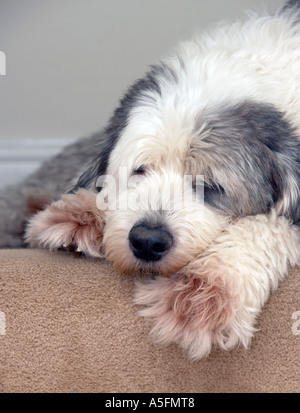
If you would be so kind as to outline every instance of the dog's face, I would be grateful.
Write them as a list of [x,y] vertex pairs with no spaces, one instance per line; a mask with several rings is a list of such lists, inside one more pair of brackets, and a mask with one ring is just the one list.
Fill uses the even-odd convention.
[[183,90],[179,75],[163,64],[153,68],[146,78],[136,83],[129,91],[116,111],[106,131],[106,139],[99,154],[79,180],[77,187],[94,188],[103,174],[113,179],[113,185],[109,185],[99,192],[98,207],[109,198],[113,200],[107,208],[104,232],[104,243],[107,257],[112,260],[120,271],[142,270],[163,274],[174,273],[207,248],[230,221],[242,216],[266,213],[273,207],[297,223],[299,219],[299,161],[298,146],[293,129],[283,114],[272,105],[245,98],[234,101],[227,100],[222,103],[206,104],[196,103],[191,89]]
[[48,248],[70,247],[96,257],[107,256],[120,272],[141,272],[159,275],[137,282],[134,303],[145,306],[141,314],[153,320],[152,335],[161,343],[179,343],[195,360],[207,355],[214,344],[229,350],[239,342],[247,347],[254,332],[255,320],[270,292],[287,273],[288,263],[294,265],[299,262],[300,193],[299,36],[296,32],[293,8],[296,2],[290,1],[283,10],[286,15],[251,20],[244,25],[222,26],[211,34],[181,45],[176,53],[163,63],[153,66],[148,74],[131,87],[116,110],[99,143],[99,150],[70,193],[31,219],[27,232],[27,240]]

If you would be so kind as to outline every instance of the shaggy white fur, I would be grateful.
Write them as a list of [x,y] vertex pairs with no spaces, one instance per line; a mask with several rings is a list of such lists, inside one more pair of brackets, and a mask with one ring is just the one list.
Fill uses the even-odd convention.
[[188,264],[185,268],[169,278],[161,278],[137,283],[135,303],[146,306],[139,314],[153,319],[154,323],[151,333],[157,342],[169,344],[175,341],[188,351],[191,358],[197,359],[207,355],[215,344],[224,349],[228,350],[239,344],[247,348],[255,331],[255,320],[272,291],[276,289],[287,273],[289,265],[300,264],[299,246],[300,242],[300,234],[296,227],[291,226],[285,218],[278,217],[274,210],[268,215],[242,218],[232,225],[227,226],[225,231],[218,237],[212,245]]
[[[218,25],[212,30],[190,41],[181,43],[172,55],[151,68],[144,78],[133,85],[122,100],[106,130],[106,140],[74,187],[73,194],[68,194],[32,219],[27,230],[27,240],[35,244],[53,249],[68,245],[95,257],[105,255],[121,273],[141,272],[153,275],[136,284],[135,303],[144,306],[140,314],[153,320],[152,336],[161,343],[176,342],[187,350],[192,360],[206,356],[214,344],[228,350],[240,343],[247,348],[255,330],[255,320],[269,296],[284,278],[290,265],[299,265],[300,179],[300,2],[293,1],[275,14],[251,15],[247,21]],[[110,180],[98,179],[104,174]],[[97,181],[102,190],[97,194]]]

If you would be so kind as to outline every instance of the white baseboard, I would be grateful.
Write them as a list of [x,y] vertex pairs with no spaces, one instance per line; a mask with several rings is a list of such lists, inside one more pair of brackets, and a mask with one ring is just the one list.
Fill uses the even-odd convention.
[[11,139],[13,140],[0,142],[0,189],[12,184],[19,182],[35,170],[45,160],[50,158],[61,151],[63,147],[73,142],[75,140],[67,139],[42,139],[38,140],[20,139]]

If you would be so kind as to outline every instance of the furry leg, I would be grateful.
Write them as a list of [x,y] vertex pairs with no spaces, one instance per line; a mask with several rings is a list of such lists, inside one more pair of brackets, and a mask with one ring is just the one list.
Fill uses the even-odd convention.
[[78,251],[83,252],[90,256],[99,257],[103,257],[102,244],[104,217],[104,213],[97,208],[96,201],[97,194],[91,191],[81,189],[75,194],[67,194],[63,195],[61,200],[53,203],[44,210],[35,215],[29,222],[26,232],[26,241],[33,246],[39,246],[53,249],[70,246]]
[[276,289],[279,281],[283,280],[288,270],[289,264],[293,266],[300,263],[299,245],[300,241],[300,231],[296,226],[292,226],[284,217],[279,217],[273,212],[268,215],[260,215],[253,217],[242,218],[227,228],[211,247],[202,253],[193,261],[169,278],[158,277],[154,280],[139,282],[136,288],[135,303],[146,307],[139,313],[153,320],[152,335],[157,342],[168,344],[175,342],[187,350],[192,359],[200,359],[209,353],[214,344],[224,349],[228,350],[240,343],[247,348],[255,331],[255,321],[270,293]]

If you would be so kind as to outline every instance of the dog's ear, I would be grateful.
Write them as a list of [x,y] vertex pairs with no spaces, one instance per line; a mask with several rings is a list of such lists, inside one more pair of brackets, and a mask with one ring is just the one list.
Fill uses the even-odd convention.
[[95,154],[87,162],[86,166],[76,182],[68,188],[67,193],[76,193],[78,189],[82,188],[95,191],[98,191],[102,188],[97,188],[97,181],[98,177],[105,174],[107,169],[109,157],[117,139],[116,135],[112,134],[107,128],[99,135],[99,139],[95,148]]
[[299,225],[300,215],[300,142],[295,128],[285,114],[277,109],[274,105],[250,101],[245,101],[224,108],[220,108],[205,114],[208,131],[202,139],[195,144],[194,152],[199,154],[199,164],[201,161],[201,170],[209,171],[207,183],[204,187],[204,201],[210,205],[224,212],[238,216],[254,215],[268,212],[272,208],[276,208],[279,214],[284,215],[295,224]]
[[[284,215],[296,225],[300,225],[300,141],[295,128],[287,117],[285,113],[281,112],[271,105],[261,105],[259,112],[252,111],[255,116],[246,115],[247,122],[254,132],[253,136],[257,139],[258,144],[257,147],[261,155],[261,169],[265,178],[264,188],[270,188],[272,199],[271,207],[275,207],[279,214]],[[259,159],[259,153],[257,153],[257,159]]]
[[287,119],[284,113],[277,111],[272,114],[271,110],[266,110],[261,113],[269,120],[265,129],[268,133],[264,133],[258,130],[257,136],[261,144],[267,147],[269,151],[271,160],[269,163],[269,172],[268,179],[273,190],[273,197],[274,205],[279,213],[284,215],[296,225],[300,225],[300,141],[296,130]]
[[109,161],[110,155],[123,131],[128,124],[131,111],[135,106],[140,104],[140,99],[149,94],[155,94],[160,95],[159,79],[164,78],[172,82],[177,82],[176,73],[161,61],[159,64],[151,66],[149,72],[142,78],[133,83],[122,98],[109,121],[107,126],[99,142],[99,149],[97,154],[89,161],[88,165],[79,178],[77,182],[69,192],[76,192],[79,188],[92,189],[96,190],[96,183],[99,176],[106,174]]
[[272,184],[276,198],[274,201],[278,213],[285,216],[295,225],[300,226],[300,159],[299,155],[300,149],[300,142],[298,142],[294,155],[290,157],[281,153],[275,153],[274,156],[276,159],[275,166],[271,175]]
[[300,227],[300,198],[298,195],[298,200],[296,201],[296,205],[293,212],[293,218],[292,216],[293,221],[295,224],[296,225]]
[[282,13],[293,13],[298,12],[299,15],[300,11],[300,0],[288,0],[284,6],[282,7],[281,12]]
[[81,188],[93,190],[98,192],[102,189],[97,187],[97,181],[100,176],[105,175],[107,170],[111,153],[128,122],[130,111],[134,103],[139,86],[139,82],[135,83],[125,95],[111,117],[106,128],[104,130],[99,136],[97,147],[95,147],[95,154],[88,160],[87,165],[79,177],[77,182],[68,191],[68,193],[75,193]]
[[80,176],[75,186],[72,186],[68,191],[68,193],[76,193],[78,189],[82,188],[94,190],[97,190],[97,178],[105,173],[106,167],[105,163],[103,165],[101,154],[98,154],[98,157],[94,156],[85,170]]

